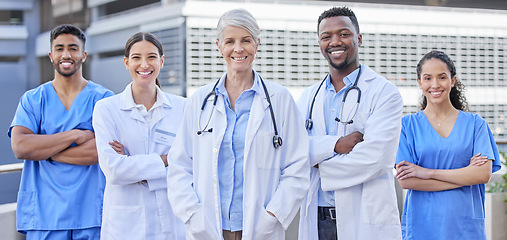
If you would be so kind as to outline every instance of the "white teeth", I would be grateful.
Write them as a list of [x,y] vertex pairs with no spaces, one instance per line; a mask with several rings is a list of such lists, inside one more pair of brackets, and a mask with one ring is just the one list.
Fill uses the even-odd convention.
[[441,91],[437,92],[430,92],[431,95],[438,95],[442,93],[444,91]]
[[151,74],[151,72],[137,72],[141,75],[147,75]]
[[340,50],[338,51],[332,51],[331,54],[335,55],[340,54],[344,52],[344,50]]
[[241,60],[247,59],[245,58],[247,57],[238,58],[237,57],[233,59],[240,61]]
[[71,66],[71,63],[69,62],[63,62],[60,64],[64,67],[68,67]]

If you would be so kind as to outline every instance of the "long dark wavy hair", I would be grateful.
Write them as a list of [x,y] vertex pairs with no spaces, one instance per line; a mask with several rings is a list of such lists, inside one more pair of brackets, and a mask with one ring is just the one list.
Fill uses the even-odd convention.
[[[454,63],[447,54],[441,51],[433,50],[423,56],[417,65],[416,72],[417,70],[417,78],[421,80],[421,69],[425,62],[431,59],[439,59],[447,65],[450,72],[452,78],[456,76],[456,69]],[[469,107],[464,94],[465,90],[465,86],[456,78],[455,85],[451,88],[450,95],[450,100],[453,107],[459,110],[464,111],[469,111]],[[427,105],[427,99],[423,94],[420,104],[420,110],[424,110]]]

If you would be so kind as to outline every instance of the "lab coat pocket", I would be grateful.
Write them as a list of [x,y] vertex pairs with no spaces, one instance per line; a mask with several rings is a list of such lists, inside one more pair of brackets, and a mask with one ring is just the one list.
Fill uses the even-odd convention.
[[389,177],[389,173],[386,173],[378,178],[370,181],[363,184],[363,189],[361,203],[362,208],[361,211],[365,223],[370,224],[380,224],[389,225],[400,224],[399,215],[396,198],[393,179]]
[[261,207],[260,212],[259,221],[253,232],[254,232],[253,239],[283,239],[284,237],[284,230],[282,226],[279,222],[276,217],[271,216],[267,211],[266,209],[262,208]]
[[108,216],[104,220],[102,226],[102,230],[101,234],[103,238],[108,240],[137,239],[144,239],[146,236],[146,229],[145,214],[144,207],[140,206],[111,206],[108,212],[106,209],[108,214],[103,216]]
[[256,166],[261,169],[267,169],[267,170],[276,168],[276,164],[274,160],[275,159],[274,152],[271,150],[274,149],[273,142],[274,133],[265,131],[259,131],[254,138],[250,151],[254,151],[255,155],[255,159],[252,159],[256,162]]
[[201,207],[200,209],[195,212],[185,224],[186,226],[186,239],[188,240],[213,239],[217,239],[218,237],[217,235],[213,233],[215,229],[213,226],[209,226],[206,224],[206,220],[204,215],[203,212],[203,208]]

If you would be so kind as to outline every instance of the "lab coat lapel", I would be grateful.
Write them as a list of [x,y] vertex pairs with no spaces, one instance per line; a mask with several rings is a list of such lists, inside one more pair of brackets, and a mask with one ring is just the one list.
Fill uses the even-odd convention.
[[314,107],[312,119],[314,122],[313,127],[313,131],[312,136],[321,135],[325,135],[326,133],[324,110],[325,92],[326,90],[324,85],[319,91],[316,97]]
[[250,147],[253,141],[253,138],[259,129],[262,122],[265,117],[267,109],[269,105],[265,96],[264,92],[255,94],[254,98],[250,112],[249,122],[248,123],[245,140],[245,160],[249,153]]

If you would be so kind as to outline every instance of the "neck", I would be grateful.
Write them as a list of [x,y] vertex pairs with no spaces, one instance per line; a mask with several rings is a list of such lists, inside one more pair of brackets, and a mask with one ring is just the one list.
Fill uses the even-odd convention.
[[53,81],[52,82],[53,86],[57,91],[58,92],[64,94],[69,94],[73,92],[80,92],[88,82],[87,80],[82,77],[81,71],[78,71],[72,75],[67,77],[60,74],[56,71],[55,72],[55,77]]
[[227,72],[225,83],[226,90],[229,92],[232,90],[242,92],[245,90],[249,89],[252,87],[254,80],[254,74],[252,70],[251,69],[248,71],[239,72],[235,71]]
[[145,106],[147,110],[151,109],[151,108],[154,104],[156,102],[157,92],[156,86],[153,84],[147,85],[149,86],[145,86],[138,84],[135,83],[137,82],[133,82],[131,86],[132,95],[135,103],[137,104],[141,104]]
[[459,111],[458,110],[452,106],[451,102],[447,102],[439,104],[432,104],[428,102],[426,107],[423,111],[426,115],[438,120],[442,120],[453,114],[454,114]]
[[329,66],[331,81],[334,87],[336,92],[337,92],[342,89],[345,85],[343,79],[358,68],[359,68],[360,65],[358,61],[357,63],[348,65],[347,67],[341,69],[337,69],[331,66]]

